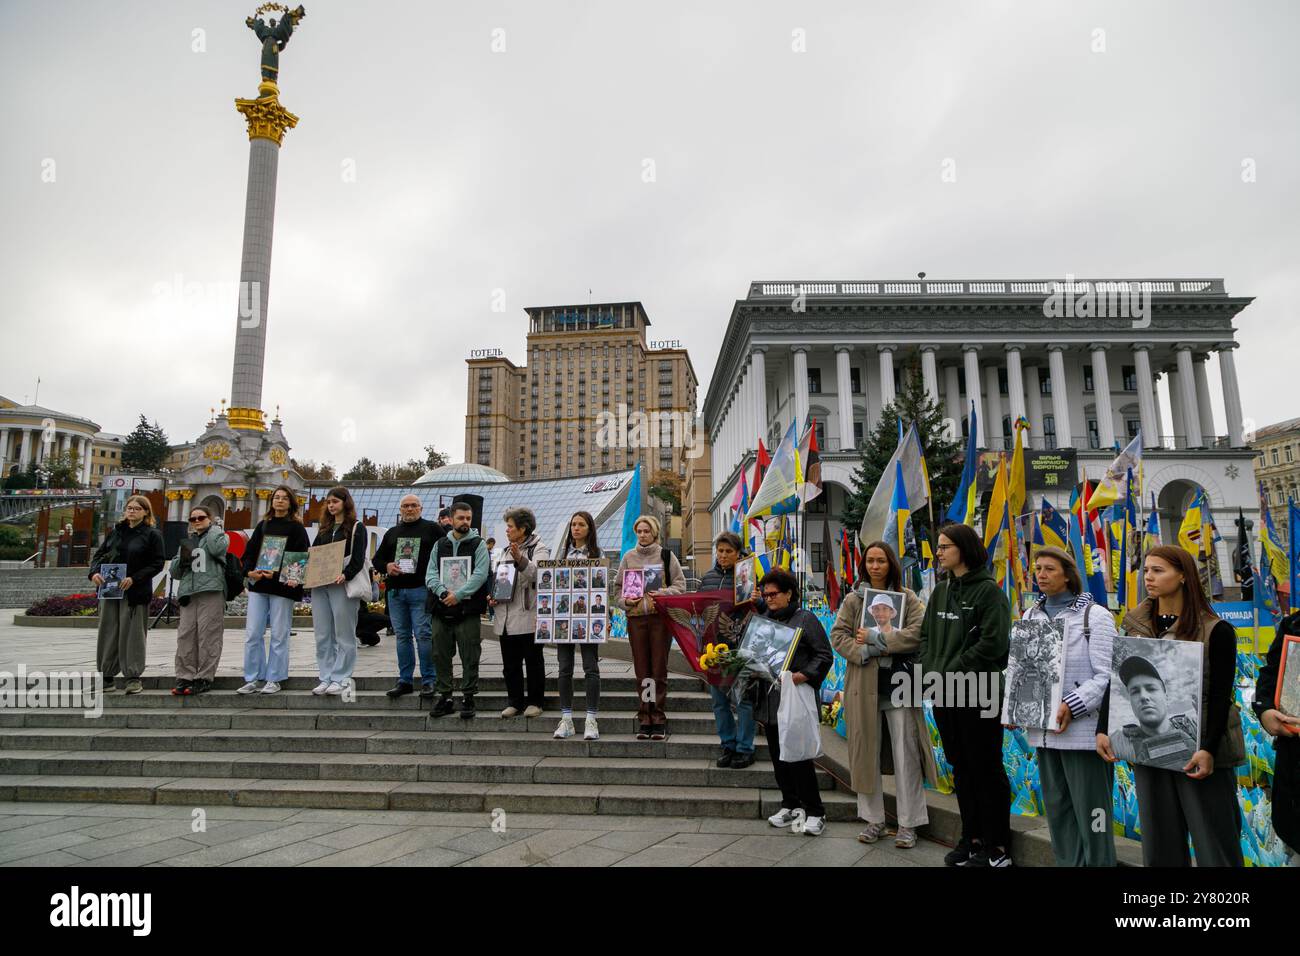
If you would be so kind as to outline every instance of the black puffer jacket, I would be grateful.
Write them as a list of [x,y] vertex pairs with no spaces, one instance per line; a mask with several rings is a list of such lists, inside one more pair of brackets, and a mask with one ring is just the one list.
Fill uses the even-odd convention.
[[[757,613],[791,627],[803,629],[790,662],[790,671],[804,674],[820,701],[820,687],[833,665],[833,651],[819,619],[811,612],[801,607],[796,598],[782,611],[763,610]],[[755,719],[767,724],[775,722],[779,706],[780,685],[760,683],[758,689],[758,701],[755,706]]]

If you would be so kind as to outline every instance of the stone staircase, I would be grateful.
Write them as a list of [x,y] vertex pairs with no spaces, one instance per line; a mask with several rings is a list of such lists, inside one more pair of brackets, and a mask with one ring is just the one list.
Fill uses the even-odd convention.
[[0,568],[0,608],[19,608],[24,610],[35,602],[49,596],[61,596],[92,591],[94,586],[87,578],[87,567],[70,567],[66,568]]
[[[758,762],[742,771],[715,768],[718,746],[709,698],[698,679],[674,675],[669,678],[669,740],[661,742],[635,740],[636,685],[630,676],[602,678],[600,741],[582,740],[582,679],[576,679],[576,737],[558,741],[551,736],[558,721],[553,679],[548,681],[547,711],[538,719],[499,717],[506,702],[502,678],[481,676],[475,719],[430,718],[415,694],[393,701],[384,696],[392,677],[359,677],[355,702],[311,695],[314,678],[291,677],[280,694],[240,696],[238,677],[219,677],[215,690],[198,697],[171,697],[169,677],[146,677],[144,694],[108,693],[101,718],[87,719],[81,710],[0,709],[0,800],[168,804],[198,807],[224,806],[596,814],[752,818],[770,815],[780,802],[762,734],[758,734]],[[819,770],[829,820],[854,820],[856,799]]]

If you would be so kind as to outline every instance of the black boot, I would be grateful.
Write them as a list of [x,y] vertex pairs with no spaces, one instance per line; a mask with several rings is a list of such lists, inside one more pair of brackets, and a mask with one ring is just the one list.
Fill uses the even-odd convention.
[[431,717],[437,718],[449,715],[456,709],[450,692],[442,695],[438,702],[434,706],[429,713]]
[[462,719],[472,719],[476,714],[473,695],[463,695],[460,713]]

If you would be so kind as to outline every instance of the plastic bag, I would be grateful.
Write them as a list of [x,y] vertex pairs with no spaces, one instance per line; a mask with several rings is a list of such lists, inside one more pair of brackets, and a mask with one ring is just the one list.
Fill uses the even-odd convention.
[[780,699],[777,717],[780,753],[780,760],[790,763],[817,758],[823,754],[820,731],[819,710],[814,691],[810,683],[793,684],[791,671],[781,673]]

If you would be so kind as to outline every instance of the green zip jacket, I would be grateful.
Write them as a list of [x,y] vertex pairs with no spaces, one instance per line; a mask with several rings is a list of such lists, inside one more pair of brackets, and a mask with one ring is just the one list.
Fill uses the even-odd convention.
[[1010,609],[1007,599],[988,570],[982,568],[970,571],[960,578],[948,578],[937,585],[927,606],[921,629],[919,654],[923,670],[947,673],[966,672],[1002,672],[1007,665],[1010,627]]

